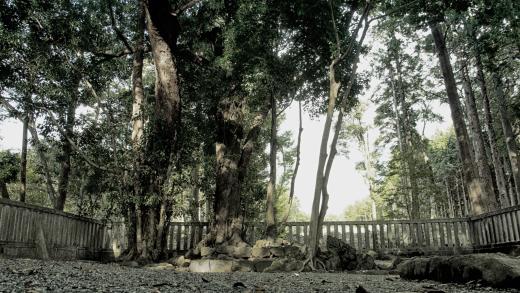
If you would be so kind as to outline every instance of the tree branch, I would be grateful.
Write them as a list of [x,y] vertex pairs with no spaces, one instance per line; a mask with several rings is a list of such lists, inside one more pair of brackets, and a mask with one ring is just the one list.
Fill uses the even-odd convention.
[[194,6],[200,2],[204,1],[202,0],[192,0],[182,5],[174,10],[173,15],[178,15],[182,13],[190,8]]
[[122,32],[117,26],[114,14],[114,9],[113,11],[112,3],[109,1],[108,7],[110,11],[110,14],[109,14],[112,27],[114,30],[117,36],[123,43],[127,50],[131,53],[133,53],[133,49],[129,42]]

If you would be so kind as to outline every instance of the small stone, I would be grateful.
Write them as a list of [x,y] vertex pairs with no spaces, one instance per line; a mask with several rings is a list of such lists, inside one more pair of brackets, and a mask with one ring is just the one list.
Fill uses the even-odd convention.
[[233,249],[232,256],[236,258],[250,258],[252,254],[252,248],[248,246],[243,246],[245,247],[236,247]]
[[285,257],[285,251],[284,247],[280,246],[273,246],[269,248],[270,254],[274,256],[275,257]]
[[178,266],[183,267],[189,267],[190,263],[190,259],[187,259],[183,256],[181,256],[177,258],[175,262]]
[[257,246],[255,245],[252,249],[251,253],[251,257],[256,258],[266,258],[270,256],[270,250],[268,249],[270,248]]
[[205,257],[213,255],[215,251],[215,249],[211,247],[203,246],[201,247],[200,248],[200,253],[201,257]]

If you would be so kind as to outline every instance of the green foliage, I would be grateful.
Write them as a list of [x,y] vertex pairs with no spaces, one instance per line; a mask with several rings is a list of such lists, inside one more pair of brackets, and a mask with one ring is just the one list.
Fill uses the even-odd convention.
[[9,151],[0,151],[0,181],[6,183],[10,183],[16,180],[19,169],[20,161],[18,155],[14,154]]
[[369,199],[365,199],[348,206],[345,210],[343,216],[346,220],[351,221],[364,221],[375,220],[373,218],[372,205],[372,201]]

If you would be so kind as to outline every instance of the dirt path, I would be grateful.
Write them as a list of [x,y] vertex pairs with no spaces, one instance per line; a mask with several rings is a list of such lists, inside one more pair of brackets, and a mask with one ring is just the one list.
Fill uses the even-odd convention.
[[441,284],[433,282],[415,282],[405,281],[394,275],[378,275],[331,273],[303,273],[299,274],[291,273],[231,273],[193,274],[176,272],[170,268],[134,268],[121,266],[117,264],[104,264],[80,261],[68,261],[64,262],[31,260],[27,259],[0,259],[0,292],[356,292],[357,287],[361,286],[370,293],[383,292],[400,292],[404,293],[419,292],[423,293],[462,292],[519,292],[511,290],[499,290],[473,285],[465,285]]

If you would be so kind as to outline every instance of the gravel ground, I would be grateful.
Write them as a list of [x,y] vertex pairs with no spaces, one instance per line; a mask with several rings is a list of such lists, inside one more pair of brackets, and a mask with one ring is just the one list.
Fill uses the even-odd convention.
[[[170,268],[136,268],[121,266],[117,264],[103,264],[94,262],[78,261],[44,261],[25,259],[0,259],[0,292],[371,292],[400,292],[404,293],[419,292],[423,293],[462,292],[520,292],[515,290],[498,290],[486,287],[481,287],[475,284],[468,285],[443,284],[432,282],[418,282],[401,280],[397,275],[378,275],[335,273],[221,273],[195,274],[177,272]],[[366,291],[360,290],[357,286],[362,286]]]

